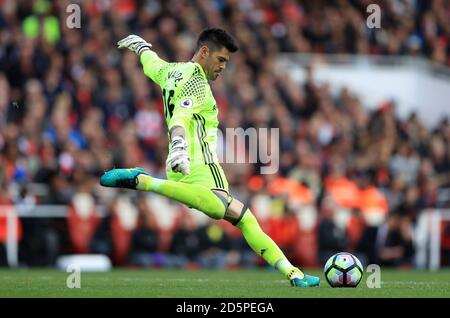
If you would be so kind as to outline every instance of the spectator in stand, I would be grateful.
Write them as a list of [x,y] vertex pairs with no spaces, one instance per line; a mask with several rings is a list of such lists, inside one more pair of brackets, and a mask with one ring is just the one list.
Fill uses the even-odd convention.
[[22,223],[20,219],[17,215],[17,211],[15,209],[11,195],[4,181],[0,181],[0,267],[9,265],[8,262],[8,255],[6,246],[8,238],[8,217],[12,217],[12,223],[15,227],[16,236],[11,239],[16,240],[19,244],[23,236],[23,232]]
[[320,203],[320,215],[318,235],[319,247],[318,256],[320,264],[324,265],[329,258],[331,256],[339,252],[347,251],[349,244],[345,228],[339,227],[335,221],[337,205],[333,198],[330,194],[325,194]]
[[416,180],[418,173],[420,165],[420,161],[413,147],[407,142],[403,142],[399,147],[399,151],[393,156],[390,162],[390,169],[392,173],[394,178],[399,178],[403,180],[407,185],[413,184]]
[[231,248],[231,241],[224,229],[217,220],[210,219],[205,226],[203,226],[198,229],[199,245],[199,252],[196,258],[201,267],[206,268],[224,269],[228,266],[229,260],[229,252]]
[[370,225],[378,225],[382,223],[385,219],[389,211],[389,207],[388,202],[382,192],[377,189],[375,185],[375,177],[373,171],[361,171],[355,171],[355,178],[359,188],[359,198],[358,207],[362,215],[366,222]]
[[420,195],[418,187],[415,185],[406,188],[403,193],[402,202],[398,207],[397,210],[400,214],[409,217],[412,223],[415,224],[419,215],[420,207]]
[[364,256],[362,261],[366,264],[377,264],[381,266],[412,266],[414,249],[412,238],[411,222],[409,217],[395,212],[389,214],[385,222],[378,226],[368,226],[362,236],[356,251]]
[[181,219],[181,226],[174,232],[167,257],[167,266],[183,267],[226,268],[229,262],[228,253],[232,246],[231,241],[225,230],[217,221],[211,220],[204,225],[198,226],[194,217],[190,215],[188,211]]
[[139,219],[137,228],[134,231],[132,235],[131,244],[128,260],[130,265],[146,267],[156,266],[160,266],[162,262],[160,253],[159,252],[159,233],[157,220],[155,215],[146,201],[146,197],[143,196],[138,199],[137,206],[139,213]]
[[198,225],[194,217],[189,213],[183,210],[183,214],[180,220],[180,224],[173,233],[167,257],[166,265],[170,267],[187,267],[196,266],[196,258],[200,251],[200,239],[197,231]]

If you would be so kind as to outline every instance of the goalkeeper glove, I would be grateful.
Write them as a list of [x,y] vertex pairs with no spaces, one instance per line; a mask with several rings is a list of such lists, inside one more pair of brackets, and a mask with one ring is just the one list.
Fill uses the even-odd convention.
[[127,48],[134,52],[140,56],[142,52],[143,52],[148,49],[149,50],[151,49],[152,45],[140,37],[136,35],[130,35],[125,38],[117,42],[118,46],[118,48]]
[[169,173],[171,171],[176,172],[180,172],[184,175],[188,175],[190,172],[190,159],[187,150],[187,144],[183,137],[179,136],[175,136],[171,142],[171,149],[169,153],[168,157],[166,161],[166,169]]

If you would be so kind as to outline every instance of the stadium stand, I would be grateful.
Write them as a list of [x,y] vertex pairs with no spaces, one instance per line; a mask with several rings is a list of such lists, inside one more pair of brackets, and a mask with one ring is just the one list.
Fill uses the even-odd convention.
[[[129,33],[139,34],[151,43],[161,57],[170,61],[190,59],[199,30],[212,25],[225,28],[237,38],[241,50],[232,59],[225,76],[211,85],[220,109],[221,127],[257,127],[280,128],[280,169],[277,175],[258,175],[260,164],[224,164],[233,195],[251,205],[268,234],[301,266],[322,265],[320,227],[337,226],[347,239],[336,248],[356,252],[369,226],[381,231],[393,215],[402,217],[402,230],[411,232],[424,208],[450,208],[450,121],[445,117],[434,127],[427,127],[414,113],[402,120],[395,113],[395,101],[388,101],[372,110],[348,87],[335,94],[328,86],[315,82],[313,68],[306,69],[307,76],[300,84],[288,76],[282,76],[274,69],[277,56],[284,53],[359,54],[422,57],[442,66],[450,66],[449,1],[287,0],[140,1],[136,0],[90,1],[81,3],[81,29],[66,26],[68,1],[22,1],[0,0],[0,199],[2,203],[0,218],[0,264],[7,265],[5,225],[7,206],[13,204],[20,215],[18,231],[20,241],[17,265],[55,266],[55,254],[100,252],[110,256],[115,265],[129,265],[128,251],[136,251],[136,229],[141,228],[133,194],[99,187],[98,179],[102,172],[112,167],[143,167],[153,175],[164,177],[167,141],[162,102],[159,91],[141,71],[139,62],[133,54],[117,50],[116,41]],[[183,208],[164,199],[148,196],[150,208],[156,216],[154,228],[158,235],[158,252],[171,254],[170,240],[180,227]],[[224,267],[262,265],[245,255],[246,245],[236,242],[227,246],[228,260]],[[32,218],[34,208],[42,204],[70,206],[67,217]],[[365,26],[366,6],[376,2],[382,7],[382,30],[369,29]],[[413,253],[407,255],[391,264],[414,266]],[[233,238],[236,234],[219,222],[225,231],[218,234]],[[196,215],[197,227],[208,226],[205,219]],[[105,215],[85,205],[106,207]],[[40,261],[39,249],[46,250],[50,256]],[[448,224],[443,244],[449,251]],[[31,244],[35,237],[42,238],[39,244]],[[236,248],[242,260],[236,261]]]

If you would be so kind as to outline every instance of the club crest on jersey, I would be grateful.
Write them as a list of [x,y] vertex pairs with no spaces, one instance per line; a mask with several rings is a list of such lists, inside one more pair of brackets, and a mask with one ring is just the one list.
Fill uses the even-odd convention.
[[191,108],[193,105],[193,101],[190,99],[185,99],[181,101],[180,106],[186,108]]

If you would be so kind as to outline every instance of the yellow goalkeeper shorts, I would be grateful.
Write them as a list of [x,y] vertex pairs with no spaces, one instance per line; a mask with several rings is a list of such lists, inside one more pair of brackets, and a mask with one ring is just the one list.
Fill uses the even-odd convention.
[[228,182],[224,174],[222,167],[217,163],[201,163],[195,164],[191,163],[190,175],[183,175],[182,173],[174,172],[167,172],[167,179],[169,180],[176,181],[190,184],[194,184],[203,186],[209,189],[215,189],[224,190],[228,193]]

